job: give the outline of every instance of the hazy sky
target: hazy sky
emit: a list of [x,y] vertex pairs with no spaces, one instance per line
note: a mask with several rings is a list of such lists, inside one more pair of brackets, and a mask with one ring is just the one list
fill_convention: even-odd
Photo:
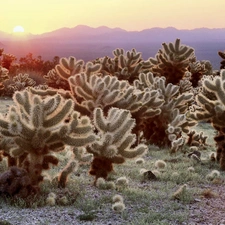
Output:
[[87,25],[92,27],[96,27],[105,25],[111,28],[119,27],[128,30],[135,30],[139,31],[145,29],[155,27],[165,27],[172,26],[181,29],[190,29],[203,27],[214,28],[225,28],[225,0],[3,0],[0,5],[0,30],[11,33],[16,24],[23,26],[26,32],[37,34],[54,30],[63,27],[74,27],[78,25]]

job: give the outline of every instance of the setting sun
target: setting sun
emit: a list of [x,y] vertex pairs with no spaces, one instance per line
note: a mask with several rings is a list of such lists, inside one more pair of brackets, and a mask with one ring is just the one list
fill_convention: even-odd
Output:
[[16,33],[23,33],[24,32],[24,28],[21,26],[17,26],[13,28],[13,32]]

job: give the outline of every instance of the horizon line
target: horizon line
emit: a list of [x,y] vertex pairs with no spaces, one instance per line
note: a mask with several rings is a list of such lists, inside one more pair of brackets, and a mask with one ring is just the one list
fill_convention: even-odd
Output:
[[[171,26],[163,27],[156,27],[158,26],[143,29],[141,30],[127,30],[120,27],[111,27],[104,25],[99,26],[95,27],[90,26],[88,25],[80,24],[73,27],[63,27],[57,28],[53,30],[48,31],[41,33],[34,33],[26,32],[25,30],[24,34],[35,35],[41,35],[63,29],[73,29],[79,27],[86,27],[96,29],[104,27],[106,28],[113,29],[120,29],[127,32],[141,32],[147,30],[156,29],[165,29],[172,28],[181,31],[187,30],[189,31],[201,29],[207,29],[211,30],[218,29],[225,29],[225,27],[210,28],[208,27],[199,27],[188,29],[190,28],[182,28],[182,29]],[[0,32],[2,32],[6,34],[12,35],[13,33],[14,32],[8,33],[10,32],[1,31],[0,29]]]

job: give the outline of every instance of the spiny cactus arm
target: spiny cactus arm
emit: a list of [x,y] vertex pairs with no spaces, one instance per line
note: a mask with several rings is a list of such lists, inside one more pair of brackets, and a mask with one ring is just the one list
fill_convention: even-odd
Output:
[[[79,124],[78,121],[78,117],[81,116],[76,113],[78,112],[74,112],[72,116],[70,117],[72,118],[70,123],[68,124],[70,132],[80,135],[86,134],[91,132],[92,131],[92,127],[90,123],[90,120],[88,116],[82,116],[79,121]],[[77,115],[74,115],[75,114]]]
[[43,122],[43,126],[47,128],[47,127],[51,127],[56,125],[65,120],[73,110],[74,106],[73,102],[70,98],[68,101],[67,99],[62,107],[58,105],[57,109],[51,117],[52,118],[47,119]]
[[151,91],[146,90],[144,94],[142,99],[140,100],[143,102],[143,106],[147,106],[155,109],[156,108],[160,108],[165,102],[166,101],[162,98],[161,97],[158,91],[153,90]]
[[23,74],[21,73],[19,74],[13,78],[13,80],[14,82],[25,83],[29,86],[35,86],[36,82],[28,76],[30,75],[28,74]]
[[193,95],[192,93],[184,93],[180,94],[180,95],[176,97],[175,102],[175,107],[179,107],[178,108],[183,105],[187,103],[192,101],[194,96]]
[[177,114],[179,115],[174,116],[174,118],[171,122],[170,124],[174,127],[177,127],[184,123],[186,120],[186,116],[183,114]]
[[46,97],[46,98],[44,102],[43,109],[46,115],[49,115],[53,113],[57,108],[60,104],[64,104],[62,103],[62,99],[58,93],[55,97],[56,98]]
[[67,99],[71,99],[72,97],[71,93],[68,91],[67,91],[60,89],[53,89],[49,88],[45,90],[35,89],[36,88],[31,88],[30,87],[29,92],[35,95],[38,95],[42,97],[43,98],[49,97],[50,96],[54,96],[58,94],[62,96],[63,98]]
[[96,128],[100,131],[106,131],[108,128],[108,122],[105,118],[103,114],[103,112],[100,108],[96,108],[94,111],[93,115],[94,119],[94,124]]
[[181,128],[184,133],[188,133],[190,130],[190,128],[196,126],[198,124],[196,120],[192,120],[188,118],[185,122],[180,125]]
[[99,64],[93,64],[92,62],[88,62],[85,66],[85,73],[89,76],[92,74],[97,73],[101,70],[102,66],[102,65],[98,63]]
[[120,164],[121,164],[125,162],[125,160],[123,156],[117,155],[109,159],[113,162],[111,163]]
[[87,152],[92,154],[96,157],[101,155],[102,149],[104,148],[103,144],[104,145],[103,143],[104,139],[99,140],[98,141],[99,137],[97,137],[95,142],[91,144],[86,147],[87,151]]
[[123,55],[125,51],[124,49],[120,48],[115,48],[117,49],[113,50],[113,55],[116,56]]
[[17,157],[21,155],[25,152],[29,152],[32,151],[32,146],[30,142],[30,141],[24,139],[19,137],[15,137],[17,138],[14,138],[14,140],[18,147],[17,146],[18,150],[17,151],[13,150],[10,151],[10,153],[13,157]]
[[15,93],[12,98],[16,105],[20,105],[21,110],[24,111],[25,109],[25,113],[28,114],[29,114],[31,107],[31,96],[30,96],[28,91],[23,91],[25,92],[20,93],[22,92],[15,92]]
[[9,112],[5,118],[1,118],[0,121],[0,127],[1,133],[5,138],[9,137],[13,137],[20,136],[24,138],[29,139],[34,135],[34,131],[30,125],[28,124],[26,119],[22,120],[21,117],[19,117],[20,114],[13,111],[9,111]]
[[85,147],[81,147],[77,148],[76,147],[72,147],[72,151],[74,155],[75,159],[76,159],[80,162],[82,163],[86,163],[90,162],[93,158],[93,154],[89,154],[86,149]]
[[58,75],[62,78],[67,80],[69,77],[80,72],[82,72],[84,64],[84,62],[85,61],[81,60],[76,61],[76,58],[72,57],[66,58],[61,58],[58,65],[56,65],[55,69]]
[[44,114],[43,106],[41,104],[37,104],[32,107],[31,116],[31,122],[33,126],[33,127],[38,128],[43,126],[44,117],[43,113]]
[[137,88],[142,90],[146,88],[152,88],[155,82],[155,79],[153,73],[149,72],[147,74],[145,73],[140,73],[138,78],[139,79],[134,81],[134,86],[137,87]]
[[182,146],[184,142],[184,138],[182,137],[181,137],[177,139],[172,141],[171,143],[171,147],[170,151],[171,153],[175,153],[179,148],[180,147]]
[[146,153],[148,149],[148,147],[147,146],[143,144],[140,144],[134,148],[121,150],[120,149],[119,154],[125,158],[131,159],[134,158],[139,157]]
[[82,138],[78,137],[66,136],[67,137],[63,138],[63,140],[65,143],[65,144],[77,147],[80,147],[85,146],[95,141],[96,140],[96,136],[92,134],[86,137],[80,137]]
[[119,145],[123,142],[123,138],[125,138],[134,127],[135,125],[135,119],[132,119],[128,117],[121,126],[119,130],[118,128],[113,134],[113,144],[115,145]]
[[[212,91],[217,97],[220,102],[224,105],[225,105],[225,79],[223,80],[222,81],[221,77],[216,77],[213,81],[206,79],[203,81],[203,85],[208,91]],[[224,74],[225,76],[225,71]]]
[[69,161],[67,165],[61,172],[59,176],[58,185],[59,187],[64,188],[66,187],[66,183],[69,175],[77,168],[78,164],[77,160],[73,159]]
[[110,92],[107,92],[109,93],[103,95],[104,97],[102,100],[103,104],[106,105],[111,105],[117,102],[118,100],[119,99],[120,99],[122,95],[121,90],[114,90]]
[[126,87],[128,88],[123,92],[122,98],[121,98],[116,102],[115,102],[114,106],[122,109],[126,109],[132,112],[139,110],[142,105],[142,102],[139,100],[143,98],[142,97],[144,93],[139,93],[135,94],[135,88],[131,86],[130,87]]
[[93,111],[90,111],[89,108],[90,107],[88,107],[82,103],[83,104],[78,103],[75,99],[75,105],[74,109],[80,113],[82,114],[80,115],[84,115],[91,116],[91,115]]
[[[81,98],[85,100],[88,100],[93,99],[93,92],[92,87],[89,83],[88,81],[87,74],[83,73],[79,74],[76,74],[76,75],[69,78],[68,81],[70,85],[72,93],[75,97],[77,95]],[[92,75],[95,76],[97,75]]]

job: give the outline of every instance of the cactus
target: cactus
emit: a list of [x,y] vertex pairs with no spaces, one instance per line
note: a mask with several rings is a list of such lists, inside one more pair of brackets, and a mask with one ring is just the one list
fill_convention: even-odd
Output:
[[134,80],[138,78],[139,73],[143,72],[141,73],[147,72],[150,67],[150,62],[148,61],[144,61],[141,57],[141,53],[136,51],[136,49],[132,49],[131,51],[124,52],[126,50],[117,48],[113,52],[114,58],[112,59],[108,57],[107,56],[96,61],[102,65],[100,72],[104,75],[110,74],[117,77],[120,80],[128,80],[129,83],[132,84]]
[[186,71],[188,71],[188,67],[190,62],[190,60],[194,58],[194,49],[188,46],[180,44],[180,39],[176,39],[175,43],[167,43],[169,44],[163,43],[162,45],[162,49],[159,50],[155,57],[155,58],[150,57],[149,60],[151,64],[151,68],[150,71],[157,75],[166,77],[166,81],[167,83],[178,84],[179,82],[183,77]]
[[[154,76],[153,73],[150,72],[146,74],[141,73],[139,76],[139,80],[135,80],[134,86],[143,91],[148,92],[149,90],[154,91],[158,93],[158,98],[161,101],[157,108],[158,112],[147,119],[143,117],[136,117],[139,121],[136,123],[143,127],[136,130],[143,130],[143,136],[149,143],[158,145],[159,146],[171,146],[171,152],[177,151],[184,143],[184,139],[182,136],[182,132],[187,133],[189,132],[189,127],[193,126],[197,123],[189,120],[186,116],[189,106],[193,100],[193,94],[185,92],[180,94],[179,89],[180,87],[171,83],[167,84],[165,77]],[[150,108],[155,104],[149,104],[148,108]],[[141,120],[143,122],[138,122]]]
[[65,188],[69,177],[72,172],[78,169],[79,163],[89,163],[92,159],[92,154],[90,154],[86,153],[86,149],[81,147],[72,147],[71,152],[72,150],[72,155],[71,153],[70,159],[65,168],[59,173],[58,180],[58,186],[61,188]]
[[135,120],[131,118],[131,115],[129,111],[116,108],[112,108],[108,111],[108,115],[105,117],[102,109],[96,108],[94,111],[94,124],[98,133],[98,140],[89,146],[87,147],[87,151],[93,154],[94,158],[92,162],[90,173],[91,175],[95,176],[95,182],[100,177],[106,179],[108,174],[113,170],[113,163],[119,164],[124,163],[126,159],[132,159],[141,155],[145,153],[147,149],[146,145],[141,144],[135,147],[132,147],[136,140],[136,136],[130,132],[135,125]]
[[208,75],[212,74],[212,66],[210,62],[211,61],[205,60],[201,60],[203,61],[198,61],[190,62],[188,70],[191,72],[191,77],[190,81],[191,81],[193,87],[197,87],[199,82],[203,76],[204,75]]
[[61,78],[66,80],[70,77],[76,74],[78,74],[82,72],[85,72],[89,77],[92,73],[96,73],[100,70],[101,66],[100,64],[96,64],[94,65],[93,63],[89,62],[84,66],[84,61],[82,60],[76,60],[76,58],[71,56],[68,58],[61,58],[58,65],[56,65],[55,69],[57,73]]
[[50,87],[54,88],[59,89],[69,90],[70,89],[68,81],[60,77],[57,73],[55,69],[53,69],[51,70],[47,73],[48,74],[43,76],[46,81],[46,84]]
[[220,63],[221,64],[220,67],[221,71],[223,69],[225,69],[225,52],[219,51],[218,50],[218,54],[222,59]]
[[89,118],[80,116],[79,112],[73,111],[74,105],[73,101],[70,99],[65,100],[61,95],[57,94],[52,96],[44,97],[26,90],[21,92],[16,92],[13,97],[14,105],[10,107],[9,111],[6,116],[1,115],[0,122],[0,132],[5,142],[1,145],[4,146],[4,151],[8,153],[12,157],[18,159],[17,166],[21,167],[27,170],[33,185],[37,185],[44,178],[41,174],[43,170],[49,169],[49,164],[57,165],[58,160],[52,153],[64,150],[64,144],[76,147],[81,147],[87,145],[95,140],[95,136],[92,132],[92,127]]
[[208,92],[212,92],[214,97],[212,100],[205,92],[198,93],[196,97],[197,107],[193,106],[192,110],[193,112],[189,116],[197,121],[210,121],[212,125],[218,132],[214,139],[217,144],[217,160],[220,164],[221,169],[225,171],[225,147],[224,149],[225,143],[225,124],[224,120],[225,112],[225,71],[223,68],[220,72],[220,76],[216,76],[212,80],[210,76],[209,79],[205,78],[202,83],[204,90],[205,88]]
[[5,81],[9,79],[8,73],[9,73],[8,69],[4,68],[1,66],[0,67],[0,92],[4,92],[5,87],[4,82]]
[[36,83],[32,78],[30,78],[28,74],[23,74],[21,73],[19,74],[14,77],[13,77],[12,81],[13,82],[8,85],[7,86],[5,89],[5,94],[9,96],[11,96],[17,91],[21,91],[28,87],[33,87],[37,84]]
[[142,131],[142,120],[147,120],[161,113],[160,107],[164,101],[160,97],[160,92],[156,90],[147,89],[143,89],[139,90],[134,86],[130,85],[127,81],[121,81],[117,78],[109,75],[102,76],[95,74],[91,76],[89,80],[87,75],[85,73],[81,73],[69,78],[69,82],[71,87],[72,94],[76,102],[75,109],[80,112],[84,115],[92,116],[93,112],[96,107],[100,107],[104,112],[105,115],[111,107],[114,107],[131,111],[132,116],[136,121],[136,126],[134,131],[137,137],[139,141],[140,132]]

